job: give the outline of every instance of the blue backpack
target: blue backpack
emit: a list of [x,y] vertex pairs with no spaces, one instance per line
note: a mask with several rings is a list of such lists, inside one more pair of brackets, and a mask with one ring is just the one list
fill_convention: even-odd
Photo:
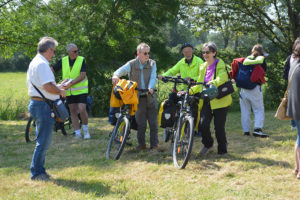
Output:
[[236,86],[241,88],[248,89],[254,89],[258,83],[254,82],[252,82],[250,78],[251,78],[252,71],[254,70],[255,65],[246,65],[248,66],[243,65],[243,63],[238,62],[239,68],[237,76],[235,82],[236,80]]

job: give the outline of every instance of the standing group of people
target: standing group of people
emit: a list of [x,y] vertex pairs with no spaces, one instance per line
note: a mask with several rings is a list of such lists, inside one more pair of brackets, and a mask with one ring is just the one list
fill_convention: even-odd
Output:
[[[79,113],[83,124],[83,136],[85,140],[90,138],[86,108],[88,89],[88,82],[86,74],[87,69],[85,59],[78,55],[78,47],[72,43],[67,46],[68,56],[63,57],[52,69],[48,63],[54,55],[58,42],[50,37],[42,37],[38,44],[37,54],[31,62],[27,72],[27,79],[28,93],[31,98],[29,106],[29,110],[37,125],[37,139],[31,165],[31,180],[47,180],[50,176],[46,171],[44,167],[46,152],[51,142],[54,120],[51,116],[51,109],[37,91],[35,86],[43,93],[46,98],[53,101],[61,97],[66,97],[70,111],[76,138],[82,138],[78,117]],[[217,47],[212,41],[203,45],[202,50],[203,60],[195,55],[193,46],[187,43],[183,44],[181,50],[184,56],[178,63],[158,78],[180,74],[182,78],[191,78],[217,87],[231,80],[241,88],[240,93],[241,121],[244,134],[249,137],[251,130],[251,107],[254,113],[254,127],[253,136],[268,137],[262,130],[264,121],[264,110],[262,89],[261,85],[266,82],[264,76],[267,68],[265,60],[266,55],[262,46],[258,44],[253,47],[251,55],[245,58],[233,59],[231,71],[229,73],[223,60],[217,56],[218,52]],[[135,115],[138,127],[137,134],[139,150],[146,150],[145,134],[148,122],[150,129],[150,149],[157,150],[158,146],[158,108],[157,95],[155,91],[157,72],[156,62],[150,58],[150,46],[144,42],[137,46],[137,57],[129,61],[113,73],[112,83],[116,84],[122,76],[128,75],[130,80],[137,82],[138,88],[150,90],[147,94],[139,95],[138,109]],[[232,102],[232,98],[229,94],[221,98],[211,100],[205,99],[199,102],[200,119],[197,132],[202,135],[203,148],[199,151],[201,155],[207,154],[214,147],[214,142],[209,125],[213,119],[218,148],[218,154],[227,154],[227,143],[225,126],[228,109]],[[285,79],[290,78],[292,70],[294,77],[291,81],[288,105],[288,115],[292,117],[298,132],[297,142],[295,147],[296,165],[294,173],[300,178],[300,111],[299,96],[300,92],[299,82],[300,70],[298,66],[300,54],[300,38],[298,38],[293,47],[293,54],[287,58],[284,74]],[[53,73],[62,69],[62,76],[64,80],[61,84],[57,84]],[[191,88],[190,93],[194,94],[203,91],[203,85],[198,85]]]
[[[153,92],[156,82],[156,74],[157,68],[154,60],[149,59],[150,49],[149,45],[142,43],[137,46],[137,57],[130,61],[114,72],[112,79],[113,84],[116,84],[120,77],[128,74],[130,80],[138,82],[138,87],[144,89],[149,89],[149,95],[143,96],[139,96],[139,103],[138,110],[136,114],[138,129],[137,135],[139,144],[138,148],[142,150],[146,149],[145,135],[147,120],[150,126],[150,149],[156,149],[158,144],[157,133],[158,128],[157,121],[157,100],[155,92]],[[239,76],[239,65],[235,66],[236,62],[240,62],[244,66],[255,70],[252,76],[256,77],[252,88],[242,88],[240,101],[242,116],[242,125],[245,135],[250,135],[251,123],[251,108],[253,109],[255,117],[253,136],[267,137],[268,135],[262,132],[264,117],[264,110],[262,90],[261,86],[265,81],[264,77],[266,69],[265,57],[266,55],[261,45],[255,45],[252,50],[252,54],[246,58],[241,58],[233,62],[233,68],[230,74],[233,81]],[[184,56],[180,61],[166,72],[158,77],[160,80],[164,76],[173,76],[179,73],[182,78],[191,78],[200,82],[204,82],[208,85],[220,86],[230,80],[229,74],[223,60],[217,56],[217,46],[212,42],[203,44],[202,53],[205,62],[194,54],[194,49],[192,45],[188,43],[182,44],[181,51]],[[198,127],[197,135],[202,135],[202,142],[204,146],[199,153],[202,155],[207,154],[213,147],[214,141],[210,129],[210,124],[213,118],[216,137],[218,144],[218,154],[227,154],[227,143],[225,126],[228,109],[232,102],[232,98],[230,94],[221,98],[211,100],[207,99],[201,100],[198,107],[201,112]],[[202,92],[203,88],[201,84],[191,88],[191,94]]]

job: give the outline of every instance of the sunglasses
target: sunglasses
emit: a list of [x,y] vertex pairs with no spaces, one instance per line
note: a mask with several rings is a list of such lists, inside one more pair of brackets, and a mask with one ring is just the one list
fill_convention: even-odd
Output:
[[78,50],[73,50],[75,51],[71,51],[74,53],[78,53]]
[[150,52],[145,52],[143,53],[146,57],[146,55],[150,55]]
[[202,51],[202,54],[210,54],[212,52],[208,51]]

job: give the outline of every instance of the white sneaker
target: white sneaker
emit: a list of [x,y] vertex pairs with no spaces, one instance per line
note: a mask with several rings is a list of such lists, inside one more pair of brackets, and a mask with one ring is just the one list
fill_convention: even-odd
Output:
[[84,131],[84,139],[90,139],[91,137],[88,131]]
[[78,139],[81,139],[82,138],[81,133],[75,133],[75,136],[74,137]]

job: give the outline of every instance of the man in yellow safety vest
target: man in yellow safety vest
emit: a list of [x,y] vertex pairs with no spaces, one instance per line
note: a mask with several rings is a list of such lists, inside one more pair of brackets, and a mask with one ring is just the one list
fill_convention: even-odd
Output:
[[86,75],[87,69],[84,57],[78,55],[78,46],[72,43],[67,46],[67,50],[68,56],[63,57],[53,68],[54,72],[58,71],[62,69],[62,80],[68,79],[71,83],[69,88],[66,91],[67,101],[70,111],[73,127],[75,131],[75,138],[81,138],[81,131],[79,123],[78,113],[79,113],[83,124],[84,139],[90,139],[90,136],[88,128],[88,115],[86,109],[88,90],[88,80]]

